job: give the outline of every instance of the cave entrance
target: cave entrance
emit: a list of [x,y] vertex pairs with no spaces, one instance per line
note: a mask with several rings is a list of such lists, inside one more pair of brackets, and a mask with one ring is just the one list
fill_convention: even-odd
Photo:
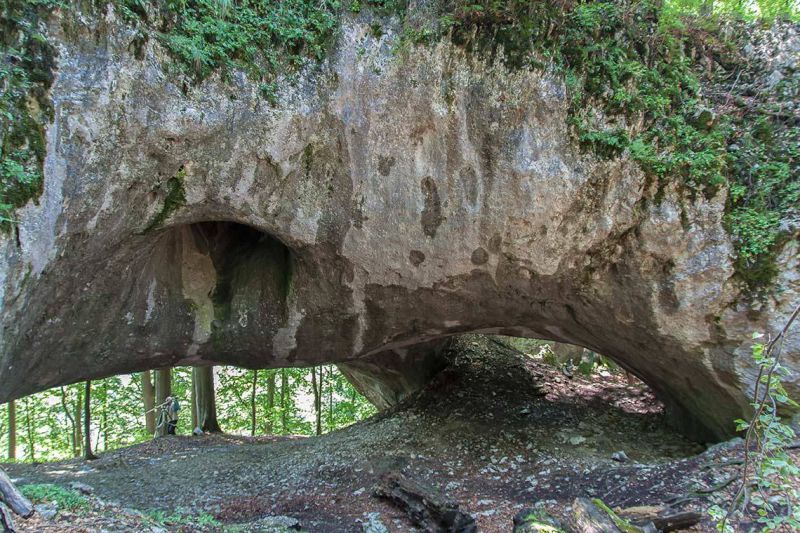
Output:
[[154,336],[160,339],[160,359],[152,361],[149,367],[182,364],[210,364],[221,363],[252,367],[264,366],[258,363],[272,350],[271,341],[287,319],[287,301],[296,258],[284,243],[268,234],[250,226],[228,221],[204,221],[168,228],[157,238],[148,266],[152,271],[143,273],[143,278],[148,279],[148,312],[172,322],[171,331],[158,330]]

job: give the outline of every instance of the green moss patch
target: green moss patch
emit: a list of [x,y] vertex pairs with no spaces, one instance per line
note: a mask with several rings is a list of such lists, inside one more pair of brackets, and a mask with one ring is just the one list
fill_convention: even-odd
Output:
[[54,484],[30,484],[20,486],[20,492],[35,504],[46,503],[56,504],[59,510],[74,512],[79,510],[88,509],[90,505],[88,500],[77,492]]
[[0,230],[7,231],[13,226],[15,209],[38,197],[42,190],[43,180],[42,168],[45,156],[44,124],[52,119],[52,108],[46,94],[54,79],[55,52],[40,30],[40,22],[47,11],[60,5],[56,0],[9,0],[0,12],[0,116]]
[[178,209],[182,206],[186,204],[186,199],[184,182],[186,175],[184,167],[181,167],[177,173],[166,182],[166,193],[163,205],[161,209],[146,228],[145,232],[161,227],[166,220]]
[[301,0],[242,0],[234,3],[227,0],[113,0],[115,4],[126,18],[139,27],[141,34],[140,41],[150,37],[157,39],[171,54],[175,60],[174,66],[182,73],[196,80],[202,80],[217,70],[226,74],[235,69],[242,69],[258,82],[267,96],[273,95],[276,88],[275,81],[279,74],[286,74],[301,67],[309,60],[316,61],[325,57],[338,25],[339,2],[331,0],[312,2]]

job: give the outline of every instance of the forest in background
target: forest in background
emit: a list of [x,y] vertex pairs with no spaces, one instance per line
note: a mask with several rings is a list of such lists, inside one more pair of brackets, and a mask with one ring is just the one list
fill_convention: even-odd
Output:
[[[85,457],[145,441],[166,430],[157,426],[158,405],[168,396],[176,397],[180,405],[177,435],[190,435],[197,426],[205,431],[252,436],[279,435],[320,435],[349,425],[373,415],[377,410],[345,377],[334,364],[317,367],[251,370],[230,366],[198,367],[179,367],[115,376],[90,382],[88,449],[86,435],[86,382],[57,387],[3,405],[0,414],[0,460],[27,462],[55,461],[75,457]],[[586,376],[599,371],[622,372],[620,368],[603,356],[576,346],[535,339],[493,336],[495,341],[571,374],[576,371]]]
[[[104,452],[153,438],[155,415],[145,416],[159,398],[158,379],[168,372],[171,378],[171,393],[180,403],[177,434],[189,435],[196,426],[242,435],[310,435],[323,433],[346,426],[373,414],[376,410],[369,401],[358,393],[333,364],[318,367],[259,370],[250,370],[229,366],[213,367],[213,394],[205,392],[200,403],[213,409],[212,413],[196,413],[193,383],[200,374],[207,389],[212,366],[200,370],[189,367],[116,376],[91,382],[90,413],[91,452]],[[4,459],[20,461],[51,461],[86,455],[84,422],[86,383],[82,382],[30,395],[3,406],[0,421],[0,446]]]

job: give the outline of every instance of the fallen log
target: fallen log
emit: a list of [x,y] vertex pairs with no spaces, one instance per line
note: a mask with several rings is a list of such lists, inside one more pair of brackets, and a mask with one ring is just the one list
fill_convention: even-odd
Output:
[[13,484],[10,479],[2,469],[0,469],[0,499],[14,512],[24,518],[28,518],[33,514],[34,510],[33,506],[29,500],[23,495],[18,490]]
[[699,523],[703,517],[700,512],[689,511],[684,512],[678,512],[671,514],[666,514],[651,518],[651,522],[655,525],[658,530],[666,533],[672,531],[687,529]]
[[4,503],[0,502],[0,525],[2,533],[16,533],[16,529],[14,527],[11,511],[9,509]]
[[409,479],[399,472],[391,472],[384,474],[372,492],[375,496],[387,499],[405,511],[413,523],[431,533],[474,533],[478,531],[474,518],[470,515],[460,510],[458,504],[445,498],[434,487]]
[[639,527],[643,527],[651,522],[658,530],[666,533],[672,531],[684,529],[694,526],[701,521],[703,517],[700,513],[693,511],[678,511],[669,507],[663,506],[642,506],[623,509],[618,511],[619,516],[623,517]]

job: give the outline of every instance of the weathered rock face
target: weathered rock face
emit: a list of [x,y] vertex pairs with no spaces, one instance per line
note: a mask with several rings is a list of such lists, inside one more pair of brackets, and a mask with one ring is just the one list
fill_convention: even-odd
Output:
[[[227,84],[212,81],[184,91],[163,69],[164,55],[151,44],[140,61],[127,50],[133,35],[113,22],[64,35],[56,20],[50,32],[59,49],[57,80],[51,92],[56,116],[48,128],[45,190],[39,201],[20,210],[18,235],[2,236],[1,289],[0,401],[76,380],[175,364],[230,363],[253,367],[279,367],[397,356],[397,371],[412,375],[420,359],[398,357],[412,346],[469,331],[536,337],[581,345],[611,357],[657,389],[685,430],[707,439],[728,435],[745,409],[755,377],[747,338],[753,330],[776,332],[800,293],[797,241],[785,246],[774,297],[757,309],[741,303],[732,276],[730,239],[722,227],[724,191],[711,200],[690,200],[671,188],[658,204],[643,174],[626,159],[602,162],[581,153],[568,135],[563,85],[543,75],[481,63],[446,45],[417,49],[396,58],[391,52],[391,32],[376,40],[365,25],[345,23],[337,50],[320,72],[307,74],[272,107],[259,97],[257,87],[242,76]],[[783,349],[787,364],[800,369],[800,336],[794,335]],[[789,388],[798,393],[798,376]]]
[[369,356],[362,357],[354,361],[339,364],[338,368],[358,391],[380,409],[385,409],[393,406],[421,389],[430,382],[432,378],[450,363],[444,353],[448,343],[448,339],[438,339],[433,341],[416,344],[407,348],[399,348],[385,351]]

